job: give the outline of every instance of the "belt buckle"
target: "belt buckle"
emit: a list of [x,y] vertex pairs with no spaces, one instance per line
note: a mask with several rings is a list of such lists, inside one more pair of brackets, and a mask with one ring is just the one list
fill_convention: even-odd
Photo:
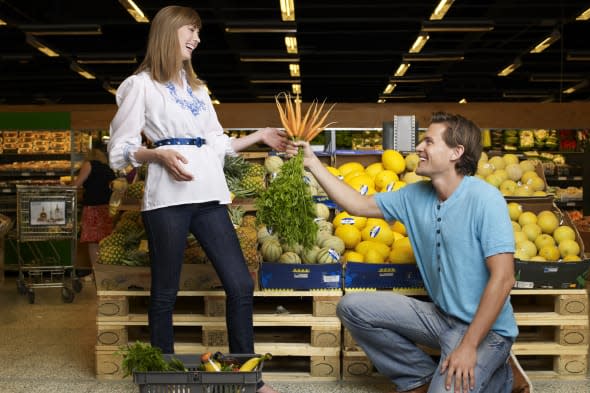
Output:
[[200,148],[203,144],[203,142],[202,138],[198,137],[195,140],[195,145]]

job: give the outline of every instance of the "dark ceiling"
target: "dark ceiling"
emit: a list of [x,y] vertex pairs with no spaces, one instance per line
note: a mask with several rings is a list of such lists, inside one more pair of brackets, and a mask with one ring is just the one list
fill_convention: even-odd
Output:
[[[221,102],[268,102],[278,92],[291,90],[292,82],[300,82],[303,100],[326,99],[331,102],[376,102],[380,99],[390,102],[456,102],[463,98],[470,102],[504,101],[552,102],[590,101],[590,21],[579,21],[575,18],[590,7],[589,0],[455,0],[442,21],[429,21],[439,0],[295,0],[295,22],[282,22],[278,0],[233,1],[229,0],[177,1],[134,0],[150,20],[161,7],[169,4],[188,5],[198,10],[203,21],[201,43],[195,52],[193,62],[198,75],[206,81],[213,96]],[[0,18],[7,25],[0,25],[0,104],[101,104],[114,102],[114,97],[106,88],[116,86],[136,68],[137,64],[99,64],[92,61],[141,59],[144,53],[149,24],[136,22],[118,0],[0,0]],[[489,27],[485,32],[429,32],[429,39],[418,56],[431,58],[408,58],[410,47],[419,34],[430,27],[454,22]],[[39,34],[52,28],[75,31],[84,25],[98,25],[101,35],[81,35]],[[288,62],[248,62],[244,59],[290,57],[300,65],[301,77],[290,77]],[[27,44],[27,33],[58,53],[60,57],[48,57]],[[554,31],[560,38],[542,53],[532,54],[528,51]],[[412,64],[405,75],[395,82],[395,89],[388,95],[384,91],[398,67],[404,62]],[[293,31],[298,43],[298,54],[288,55],[284,46],[285,29]],[[95,80],[85,79],[72,70],[73,61],[95,75]],[[497,76],[498,72],[518,59],[521,65],[508,76]],[[276,29],[276,32],[230,32],[236,28]],[[576,85],[576,91],[568,94],[562,91]],[[432,60],[432,55],[456,58]]]

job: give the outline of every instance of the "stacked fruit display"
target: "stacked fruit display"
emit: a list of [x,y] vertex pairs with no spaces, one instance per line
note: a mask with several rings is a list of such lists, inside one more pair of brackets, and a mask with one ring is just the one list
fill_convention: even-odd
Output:
[[546,206],[537,212],[527,209],[525,204],[513,201],[508,203],[508,211],[513,224],[515,243],[515,258],[520,260],[542,262],[554,262],[561,261],[566,262],[581,261],[581,246],[578,241],[578,237],[573,227],[562,221],[564,217],[558,209]]
[[529,159],[521,161],[517,155],[510,153],[499,156],[488,157],[486,153],[483,152],[477,167],[476,176],[486,181],[499,189],[504,196],[528,197],[531,196],[546,196],[546,186],[544,178],[542,176],[542,170],[538,170],[540,167],[540,162],[535,160]]

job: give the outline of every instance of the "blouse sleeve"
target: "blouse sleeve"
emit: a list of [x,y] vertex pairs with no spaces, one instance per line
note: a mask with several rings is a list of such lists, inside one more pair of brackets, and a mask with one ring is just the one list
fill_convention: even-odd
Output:
[[108,145],[109,158],[110,166],[116,170],[125,168],[131,163],[135,168],[142,164],[134,159],[134,154],[141,146],[141,132],[145,124],[145,87],[139,75],[133,75],[126,79],[119,87],[116,94],[116,100],[118,109],[110,125],[110,139]]
[[231,142],[231,138],[224,131],[219,121],[214,107],[208,94],[204,94],[207,104],[208,109],[207,114],[207,118],[205,130],[207,143],[212,147],[223,164],[226,155],[236,156],[237,154],[232,147]]

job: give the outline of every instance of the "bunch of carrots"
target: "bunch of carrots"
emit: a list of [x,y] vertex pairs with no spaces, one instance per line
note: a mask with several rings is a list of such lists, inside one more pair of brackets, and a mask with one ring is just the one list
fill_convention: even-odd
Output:
[[[325,101],[320,104],[315,99],[308,108],[303,118],[302,117],[301,99],[297,95],[294,100],[289,93],[282,92],[275,97],[275,101],[281,121],[288,135],[294,140],[300,140],[311,141],[322,131],[333,123],[323,124],[329,114],[336,104],[334,104],[322,114]],[[283,108],[280,101],[281,97],[284,97],[285,103]]]
[[[301,149],[296,156],[286,162],[268,187],[256,201],[257,211],[257,219],[278,235],[281,242],[291,246],[298,244],[306,248],[312,247],[316,240],[317,230],[315,204],[308,186],[305,181],[303,162],[303,153]],[[333,105],[323,113],[324,103],[320,105],[314,100],[302,117],[301,100],[297,96],[294,101],[289,93],[280,93],[275,99],[281,121],[289,137],[295,140],[311,141],[322,131],[332,123],[325,124],[326,118],[335,105]],[[282,97],[285,101],[284,108],[280,103]]]

